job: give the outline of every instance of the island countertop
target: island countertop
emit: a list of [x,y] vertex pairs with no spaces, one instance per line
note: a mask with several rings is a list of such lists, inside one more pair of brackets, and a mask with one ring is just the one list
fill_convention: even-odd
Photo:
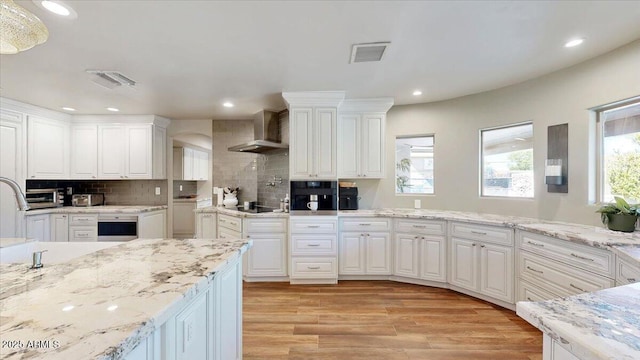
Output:
[[[0,348],[0,358],[8,359],[119,359],[130,351],[199,293],[210,286],[215,274],[246,251],[252,244],[250,240],[210,240],[140,239],[82,256],[65,263],[50,265],[38,270],[30,270],[26,264],[0,264],[0,331],[3,341],[10,345]],[[30,340],[33,347],[39,343],[41,347],[27,348]]]
[[640,308],[638,304],[640,300],[640,283],[632,284],[569,297],[537,302],[517,302],[517,314],[553,339],[568,347],[570,351],[581,359],[587,360],[596,359],[635,360],[640,359]]
[[78,207],[68,206],[53,208],[34,209],[24,212],[25,216],[48,214],[68,213],[71,214],[93,214],[112,213],[116,214],[120,213],[129,214],[137,214],[154,211],[167,209],[168,205],[100,205],[98,206]]

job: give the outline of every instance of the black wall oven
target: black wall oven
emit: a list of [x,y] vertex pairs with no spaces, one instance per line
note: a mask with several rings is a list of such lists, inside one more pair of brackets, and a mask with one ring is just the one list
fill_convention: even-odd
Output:
[[138,217],[135,215],[100,215],[98,218],[98,241],[128,241],[138,238]]

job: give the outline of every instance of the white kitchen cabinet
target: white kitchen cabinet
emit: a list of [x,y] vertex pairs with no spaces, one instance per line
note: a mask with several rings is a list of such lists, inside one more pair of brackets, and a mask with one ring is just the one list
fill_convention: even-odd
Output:
[[194,166],[193,176],[194,180],[201,181],[207,181],[209,178],[209,155],[206,151],[194,150],[194,161],[193,168]]
[[158,210],[154,211],[141,213],[138,216],[138,238],[156,239],[161,238],[165,238],[166,232],[166,210]]
[[455,222],[450,224],[451,236],[449,283],[508,303],[513,303],[514,285],[514,255],[512,230],[503,228],[475,225]]
[[68,215],[64,214],[51,214],[50,219],[50,228],[51,232],[50,237],[51,241],[60,242],[69,242],[69,226]]
[[366,240],[366,275],[391,275],[392,273],[391,261],[392,257],[392,251],[390,235],[389,233],[366,233],[365,242]]
[[99,124],[98,129],[98,175],[100,179],[159,179],[166,178],[165,164],[166,148],[165,150],[166,138],[165,129],[152,124]]
[[41,117],[30,115],[29,114],[27,124],[28,133],[27,138],[27,157],[28,179],[68,179],[70,172],[69,160],[70,158],[70,123],[66,121],[48,119]]
[[[26,164],[26,122],[22,113],[17,112],[5,109],[0,109],[0,176],[15,180],[24,191]],[[17,210],[18,206],[12,189],[8,186],[0,185],[0,238],[13,238],[24,237],[24,222],[23,213]]]
[[364,237],[363,233],[345,232],[340,233],[339,248],[339,275],[364,275],[366,272],[365,258],[366,254]]
[[94,124],[87,125],[74,123],[71,127],[71,150],[70,161],[71,165],[70,173],[72,179],[98,179],[98,127]]
[[208,289],[201,293],[175,317],[176,344],[176,360],[206,359],[210,359],[212,354],[213,348],[210,339],[213,337],[212,330],[209,325],[213,320],[212,310],[210,306],[213,289]]
[[232,262],[226,269],[217,274],[214,280],[214,333],[213,335],[214,355],[213,359],[220,360],[234,359],[238,360],[242,358],[242,262],[237,260]]
[[640,267],[634,265],[618,257],[617,259],[616,274],[616,285],[624,285],[633,283],[640,282]]
[[245,237],[253,241],[253,247],[247,251],[245,261],[244,277],[246,281],[285,280],[288,275],[287,262],[288,264],[287,249],[287,220],[282,218],[248,218],[244,220],[243,227],[245,233]]
[[291,284],[337,284],[338,272],[338,264],[337,237],[338,221],[336,217],[330,216],[291,216],[289,225],[290,233],[290,243],[291,255],[289,259],[290,279]]
[[84,242],[97,241],[98,231],[98,214],[69,214],[69,242]]
[[386,113],[393,104],[393,98],[381,98],[379,99],[350,99],[343,101],[339,108],[338,131],[338,178],[357,178],[361,177],[372,178],[384,178],[385,148],[385,135]]
[[392,253],[390,233],[391,227],[391,220],[386,218],[342,218],[340,221],[339,270],[339,275],[392,275]]
[[174,167],[173,166],[174,180],[188,180],[205,181],[209,179],[209,153],[204,151],[185,147],[173,149]]
[[40,215],[34,215],[26,216],[26,232],[27,238],[42,242],[46,241],[50,241],[51,237],[50,219],[50,215],[46,214]]
[[[568,349],[564,345],[557,341],[547,334],[543,332],[543,360],[580,360],[580,358],[575,355]],[[570,347],[571,343],[566,346]]]
[[192,238],[195,233],[195,215],[194,211],[196,207],[196,203],[193,201],[180,201],[174,200],[173,205],[173,236],[179,238]]
[[196,216],[196,238],[201,239],[213,239],[217,238],[216,231],[216,213],[197,213]]
[[446,282],[446,237],[439,235],[420,235],[420,272],[419,276],[421,279],[442,282]]
[[420,241],[419,236],[410,234],[396,234],[395,241],[395,264],[394,275],[403,276],[413,278],[417,278],[419,274],[419,254],[418,250]]
[[282,93],[283,97],[287,103],[290,114],[290,179],[335,179],[337,175],[337,108],[344,98],[344,92],[301,92],[297,93]]

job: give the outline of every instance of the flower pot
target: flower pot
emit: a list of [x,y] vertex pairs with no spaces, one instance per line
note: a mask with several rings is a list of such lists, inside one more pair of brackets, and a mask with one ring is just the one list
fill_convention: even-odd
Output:
[[638,218],[636,215],[622,214],[607,214],[608,222],[607,220],[607,225],[610,230],[626,232],[634,232],[636,223]]

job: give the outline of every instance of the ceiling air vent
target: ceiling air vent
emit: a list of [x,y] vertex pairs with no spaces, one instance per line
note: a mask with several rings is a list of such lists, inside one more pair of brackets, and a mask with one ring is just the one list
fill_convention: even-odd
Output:
[[115,71],[91,70],[86,70],[86,72],[92,75],[92,81],[97,84],[106,88],[111,89],[119,86],[126,85],[132,87],[136,85],[135,81],[119,72]]
[[390,44],[390,42],[378,42],[374,43],[353,44],[350,62],[351,63],[369,62],[376,61],[381,61],[381,60],[385,53],[387,48]]

